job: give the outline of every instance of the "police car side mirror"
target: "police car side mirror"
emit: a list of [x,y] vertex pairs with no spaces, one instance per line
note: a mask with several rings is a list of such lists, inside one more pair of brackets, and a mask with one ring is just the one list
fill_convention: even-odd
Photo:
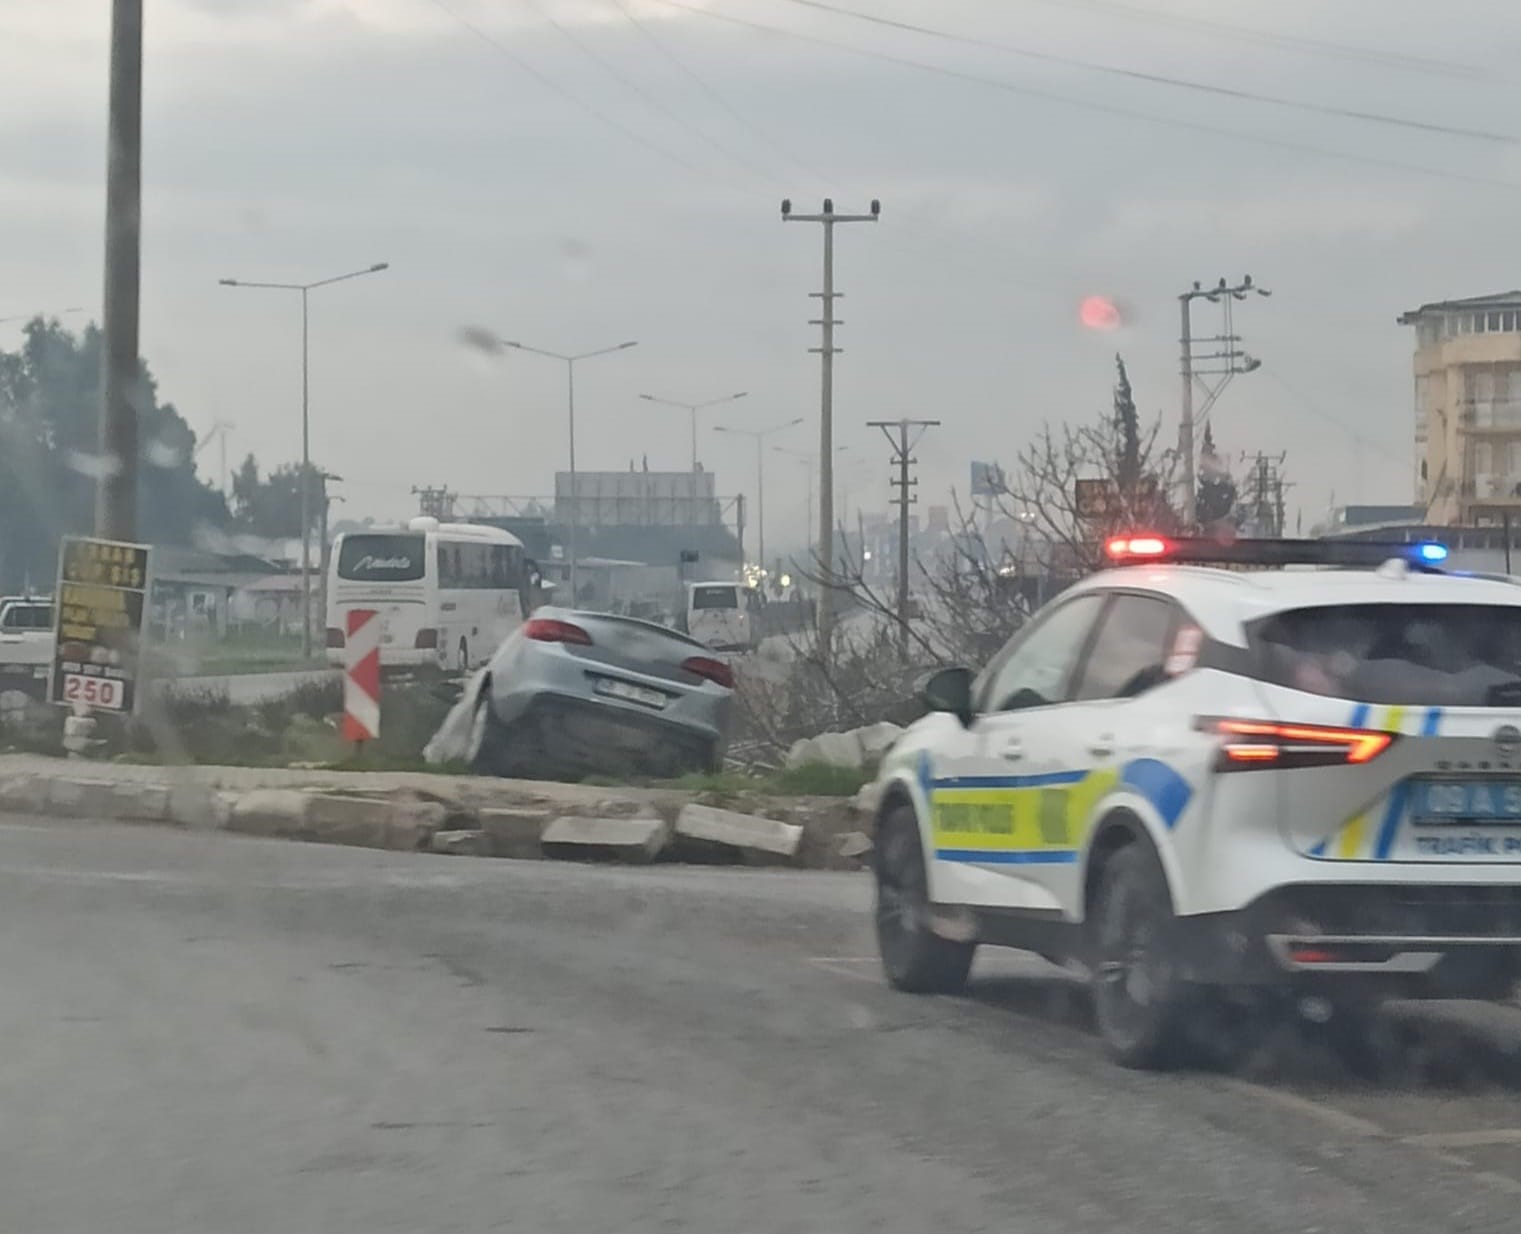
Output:
[[955,715],[963,725],[969,724],[973,716],[972,695],[973,673],[965,667],[956,666],[938,670],[925,679],[920,689],[920,698],[931,711]]

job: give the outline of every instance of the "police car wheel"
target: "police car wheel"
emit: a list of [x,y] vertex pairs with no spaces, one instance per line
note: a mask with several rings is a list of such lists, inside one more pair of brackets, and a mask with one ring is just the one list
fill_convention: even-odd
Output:
[[1104,868],[1092,915],[1096,961],[1094,995],[1096,1021],[1106,1049],[1120,1065],[1141,1069],[1161,1068],[1176,1061],[1184,1025],[1188,988],[1171,953],[1174,919],[1164,874],[1154,853],[1145,844],[1133,843],[1114,854]]
[[926,867],[916,818],[911,807],[900,805],[889,811],[880,823],[873,855],[876,889],[875,924],[884,972],[893,988],[914,993],[953,993],[964,987],[975,950],[975,943],[949,940],[936,935],[930,928],[931,914]]

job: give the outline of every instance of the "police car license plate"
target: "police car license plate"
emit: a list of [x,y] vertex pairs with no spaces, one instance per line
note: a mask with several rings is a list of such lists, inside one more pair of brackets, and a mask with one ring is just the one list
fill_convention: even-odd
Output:
[[610,678],[597,678],[595,685],[596,692],[603,695],[656,708],[664,708],[668,697],[661,691]]
[[1411,810],[1412,820],[1418,825],[1495,823],[1500,824],[1521,822],[1521,780],[1480,780],[1474,781],[1429,780],[1414,782]]

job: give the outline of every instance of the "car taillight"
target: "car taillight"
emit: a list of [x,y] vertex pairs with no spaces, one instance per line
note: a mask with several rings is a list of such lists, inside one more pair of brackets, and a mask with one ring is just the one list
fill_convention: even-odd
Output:
[[438,645],[438,632],[436,628],[422,628],[417,632],[414,642],[414,649],[436,649]]
[[1224,771],[1335,765],[1364,764],[1379,756],[1395,741],[1397,734],[1377,730],[1297,724],[1230,718],[1207,718],[1199,720],[1199,728],[1218,734],[1222,739],[1215,770]]
[[691,657],[682,663],[683,670],[728,689],[734,689],[734,677],[731,667],[724,662],[707,657]]
[[333,627],[326,627],[326,647],[331,648],[343,648],[346,644],[345,634],[341,628]]
[[593,645],[593,640],[589,633],[579,626],[561,620],[546,618],[532,618],[523,625],[523,636],[536,641],[559,643],[587,646]]

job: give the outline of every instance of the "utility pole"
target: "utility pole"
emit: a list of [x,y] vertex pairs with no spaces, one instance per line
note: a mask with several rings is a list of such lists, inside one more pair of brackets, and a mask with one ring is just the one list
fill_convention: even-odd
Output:
[[97,482],[95,529],[100,537],[124,541],[136,540],[136,495],[138,470],[139,328],[143,0],[113,0],[109,92],[102,395],[99,431],[100,472]]
[[[1192,288],[1179,296],[1181,323],[1181,375],[1182,383],[1178,449],[1183,467],[1183,519],[1186,529],[1191,531],[1196,523],[1197,478],[1196,473],[1194,386],[1197,380],[1207,396],[1199,415],[1200,419],[1206,419],[1211,408],[1235,375],[1255,371],[1262,363],[1239,348],[1241,339],[1233,329],[1233,304],[1253,293],[1263,297],[1271,296],[1271,292],[1254,284],[1251,276],[1246,274],[1238,285],[1231,286],[1221,277],[1216,286],[1206,289],[1196,280]],[[1223,328],[1221,334],[1202,341],[1218,344],[1218,351],[1202,356],[1194,356],[1191,316],[1192,302],[1201,298],[1223,308]],[[1219,379],[1211,385],[1201,379],[1212,375]],[[1206,367],[1199,367],[1195,361],[1202,361]]]
[[871,200],[868,214],[835,214],[832,199],[825,198],[821,214],[793,215],[790,200],[782,200],[781,211],[783,221],[817,222],[823,226],[823,291],[809,295],[822,300],[822,316],[809,322],[822,327],[821,347],[809,349],[821,355],[821,391],[819,503],[819,558],[823,565],[823,578],[818,601],[817,626],[820,649],[827,661],[831,647],[833,623],[833,578],[835,571],[833,536],[833,457],[832,394],[833,358],[839,349],[834,346],[833,326],[844,323],[834,317],[834,302],[840,295],[834,291],[833,268],[834,225],[838,223],[876,222],[880,215],[880,201]]
[[[890,483],[897,491],[894,500],[899,507],[899,524],[897,604],[900,633],[900,654],[907,659],[910,611],[909,590],[909,507],[918,501],[912,490],[917,487],[918,480],[910,476],[910,468],[918,464],[911,454],[928,428],[940,426],[941,421],[904,419],[896,421],[867,421],[868,427],[877,427],[883,432],[894,452],[893,461],[899,472]],[[910,442],[911,429],[915,434]]]
[[1259,451],[1251,461],[1250,494],[1246,503],[1249,512],[1248,526],[1252,535],[1263,538],[1278,538],[1283,536],[1286,522],[1285,493],[1288,486],[1282,475],[1282,466],[1286,456],[1282,453],[1272,457]]

